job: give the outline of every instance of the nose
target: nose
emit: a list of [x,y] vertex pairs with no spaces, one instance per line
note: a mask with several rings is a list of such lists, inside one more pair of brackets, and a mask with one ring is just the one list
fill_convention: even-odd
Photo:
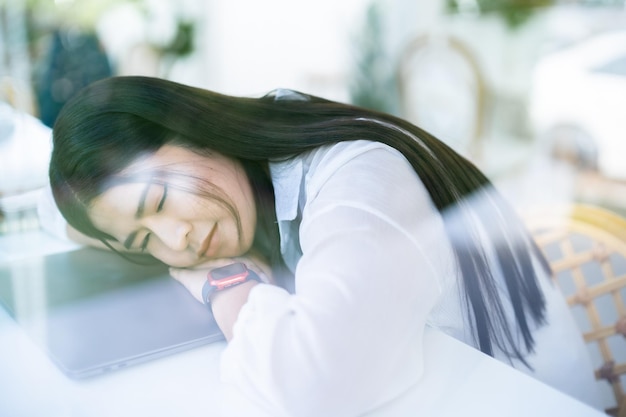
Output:
[[175,251],[184,251],[188,246],[188,234],[192,229],[192,225],[186,221],[178,219],[160,217],[158,218],[145,218],[145,226],[155,234],[166,246]]

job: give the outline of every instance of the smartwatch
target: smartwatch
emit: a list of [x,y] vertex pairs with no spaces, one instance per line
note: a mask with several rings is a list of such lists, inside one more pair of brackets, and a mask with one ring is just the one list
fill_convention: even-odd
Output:
[[211,270],[207,276],[207,281],[204,283],[202,291],[202,298],[205,304],[210,304],[210,295],[215,292],[223,290],[227,288],[239,285],[245,282],[253,280],[259,282],[263,282],[256,273],[248,268],[244,263],[239,262]]

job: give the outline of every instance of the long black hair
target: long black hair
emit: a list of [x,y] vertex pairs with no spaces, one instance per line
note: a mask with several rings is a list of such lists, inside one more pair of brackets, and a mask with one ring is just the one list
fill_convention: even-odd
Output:
[[[511,207],[501,198],[485,175],[470,162],[427,132],[404,120],[390,115],[295,92],[292,99],[282,100],[274,92],[260,98],[233,97],[160,79],[134,76],[109,78],[92,84],[74,97],[62,110],[53,129],[54,144],[50,167],[50,180],[57,205],[69,224],[86,235],[102,239],[110,238],[92,224],[88,216],[89,203],[104,190],[108,181],[143,153],[157,150],[166,143],[175,143],[197,150],[210,149],[241,161],[251,181],[259,210],[259,224],[254,243],[275,265],[279,262],[278,239],[273,202],[273,191],[267,168],[268,159],[287,158],[326,144],[363,139],[381,142],[398,150],[406,157],[425,186],[435,206],[443,216],[445,228],[460,268],[469,317],[480,349],[493,356],[495,345],[510,356],[524,361],[525,353],[533,350],[532,322],[538,325],[544,322],[545,303],[532,262],[532,252],[541,257]],[[496,256],[511,304],[500,298],[497,284],[487,258],[488,250]],[[520,333],[509,327],[506,313],[511,306]],[[472,204],[471,198],[486,193],[480,204]],[[482,236],[486,230],[493,237],[490,247]],[[456,213],[449,222],[444,214],[452,210]]]

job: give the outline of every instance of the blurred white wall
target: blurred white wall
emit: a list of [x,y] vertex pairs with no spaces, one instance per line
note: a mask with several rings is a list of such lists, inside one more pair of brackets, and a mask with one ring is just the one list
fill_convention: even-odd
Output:
[[[261,2],[253,0],[208,0],[205,11],[207,18],[203,48],[207,65],[203,85],[208,88],[232,94],[261,94],[276,87],[292,88],[343,101],[349,100],[348,88],[356,54],[355,38],[362,35],[366,9],[374,0],[318,0],[314,2],[304,2],[284,0],[268,0]],[[383,22],[386,32],[384,41],[392,57],[401,46],[417,33],[435,28],[440,18],[443,0],[379,0],[383,11]]]
[[313,2],[299,2],[287,0],[266,0],[262,2],[255,0],[208,0],[205,7],[206,23],[204,30],[204,44],[200,46],[205,56],[206,72],[200,81],[204,87],[231,94],[246,95],[258,95],[278,87],[291,88],[328,96],[338,99],[347,99],[347,92],[344,85],[354,54],[350,40],[361,21],[364,10],[369,0],[320,0]]

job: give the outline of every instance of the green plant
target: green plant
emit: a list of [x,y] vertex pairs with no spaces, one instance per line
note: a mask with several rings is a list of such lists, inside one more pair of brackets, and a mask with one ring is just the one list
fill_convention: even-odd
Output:
[[520,27],[536,12],[547,7],[555,5],[558,0],[473,0],[469,1],[465,0],[446,0],[446,8],[449,13],[460,13],[469,10],[485,15],[492,14],[500,15],[511,29],[515,29]]
[[349,88],[350,92],[351,102],[356,105],[393,114],[396,105],[395,74],[390,58],[385,47],[384,30],[381,6],[374,1],[369,6],[366,12],[365,21],[359,34],[354,40],[356,53],[355,68]]

